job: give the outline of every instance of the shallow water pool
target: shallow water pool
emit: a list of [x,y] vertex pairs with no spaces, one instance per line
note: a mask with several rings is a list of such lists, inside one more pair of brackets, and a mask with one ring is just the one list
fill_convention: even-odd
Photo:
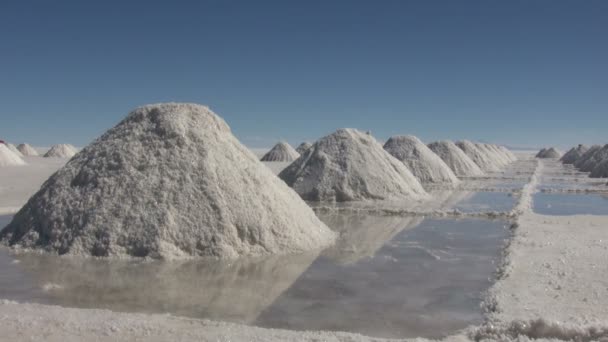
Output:
[[471,192],[469,196],[456,203],[452,208],[466,213],[483,212],[489,212],[493,211],[502,212],[507,212],[512,210],[517,201],[517,195],[507,192]]
[[101,308],[131,312],[167,312],[177,315],[243,323],[257,326],[304,330],[316,329],[348,331],[381,337],[441,337],[482,320],[480,305],[482,294],[492,283],[496,263],[508,232],[505,221],[480,219],[429,219],[359,215],[330,214],[319,216],[333,229],[341,234],[336,245],[320,253],[232,261],[204,260],[181,262],[98,260],[25,254],[13,257],[6,248],[0,248],[0,298],[56,304],[70,307]]
[[581,214],[598,215],[608,215],[608,194],[571,194],[549,193],[544,193],[540,192],[535,194],[533,200],[533,208],[534,212],[545,215],[577,215]]

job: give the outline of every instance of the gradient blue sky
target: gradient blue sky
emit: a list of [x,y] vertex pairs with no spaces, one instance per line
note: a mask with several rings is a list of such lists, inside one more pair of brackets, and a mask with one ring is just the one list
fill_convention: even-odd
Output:
[[0,139],[45,146],[66,141],[82,147],[121,119],[137,105],[168,101],[183,101],[207,104],[226,120],[243,143],[255,147],[269,146],[281,138],[294,144],[325,135],[340,127],[353,127],[370,131],[381,140],[393,134],[414,134],[425,140],[466,138],[520,146],[558,145],[564,147],[576,143],[608,143],[608,1],[553,0],[407,1],[328,1],[52,1],[4,0],[0,2]]

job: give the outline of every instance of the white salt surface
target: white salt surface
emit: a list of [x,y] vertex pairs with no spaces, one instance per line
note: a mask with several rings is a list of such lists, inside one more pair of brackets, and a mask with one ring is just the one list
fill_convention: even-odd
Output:
[[53,175],[1,233],[4,242],[23,248],[35,248],[62,254],[124,257],[135,256],[161,258],[185,258],[195,256],[211,256],[231,258],[244,255],[283,254],[323,248],[332,243],[335,236],[314,214],[310,208],[232,135],[227,124],[207,108],[199,105],[170,103],[141,107],[72,158],[68,164]]
[[409,136],[395,136],[388,139],[383,148],[394,157],[403,162],[414,175],[422,183],[440,183],[455,184],[459,183],[458,178],[444,161],[432,151],[421,141],[417,137],[408,135]]
[[390,155],[371,135],[352,129],[342,129],[320,139],[298,159],[278,175],[282,179],[306,200],[317,201],[330,201],[383,200],[398,199],[421,200],[427,198],[427,194],[420,183],[404,164]]
[[26,164],[20,156],[16,154],[4,144],[0,143],[0,167],[8,167],[25,165]]
[[441,141],[437,142],[429,143],[428,147],[446,163],[458,177],[467,176],[482,176],[484,173],[475,162],[468,157],[464,152],[451,141]]

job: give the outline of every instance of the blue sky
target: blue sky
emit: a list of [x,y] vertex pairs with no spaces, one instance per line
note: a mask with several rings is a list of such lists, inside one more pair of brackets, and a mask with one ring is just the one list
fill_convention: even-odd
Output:
[[0,139],[43,145],[65,142],[83,146],[119,121],[133,108],[148,103],[176,101],[205,103],[226,120],[243,143],[255,147],[271,146],[277,139],[285,139],[294,144],[323,136],[342,126],[370,130],[381,140],[395,134],[415,134],[425,141],[464,138],[521,146],[557,145],[564,147],[577,143],[608,143],[608,1],[551,0],[409,1],[329,1],[52,1],[4,0],[0,2]]

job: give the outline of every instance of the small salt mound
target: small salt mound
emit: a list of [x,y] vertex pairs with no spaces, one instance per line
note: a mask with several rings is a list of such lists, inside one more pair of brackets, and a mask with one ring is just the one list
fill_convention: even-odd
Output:
[[292,161],[298,158],[299,154],[292,146],[285,142],[279,142],[268,152],[261,158],[261,161],[274,162],[285,162]]
[[427,199],[427,194],[417,179],[412,174],[403,163],[393,157],[370,135],[354,129],[340,129],[333,133],[320,139],[298,159],[278,175],[282,179],[306,200],[321,201],[347,201],[372,199],[377,200],[410,200]]
[[81,151],[44,183],[42,187],[14,217],[12,221],[0,234],[0,239],[10,245],[44,250],[61,254],[123,257],[130,256],[174,259],[201,256],[231,258],[243,255],[287,254],[320,249],[333,243],[336,235],[320,221],[300,197],[258,160],[256,156],[236,139],[226,122],[206,107],[194,104],[167,103],[141,107],[133,111],[122,121]]
[[[595,150],[595,152],[590,155],[584,162],[579,165],[579,170],[585,172],[592,172],[602,163],[606,160],[608,160],[608,144],[600,148]],[[598,170],[595,174],[596,174],[602,173]],[[598,177],[593,175],[592,175],[592,177]]]
[[499,164],[494,157],[490,156],[488,152],[484,148],[480,148],[470,141],[465,140],[454,143],[485,172],[492,172],[500,170]]
[[601,149],[602,149],[602,145],[592,145],[586,152],[581,155],[581,157],[576,160],[574,164],[575,167],[580,169],[588,160],[592,158],[595,153]]
[[308,142],[302,142],[296,149],[296,151],[300,154],[302,154],[311,147],[312,147],[312,144]]
[[479,143],[475,145],[486,151],[488,155],[495,159],[497,163],[501,166],[503,166],[507,165],[513,161],[513,160],[496,146],[496,145],[484,143]]
[[0,167],[25,165],[26,164],[22,159],[4,144],[0,142]]
[[32,147],[28,144],[22,143],[17,146],[17,149],[25,156],[37,156],[39,155],[37,151]]
[[66,158],[70,158],[74,156],[78,151],[79,150],[75,147],[69,144],[59,144],[52,146],[44,155],[44,157]]
[[20,152],[16,146],[10,143],[6,143],[6,146],[15,154],[20,157],[21,157],[25,156]]
[[572,148],[560,158],[560,161],[564,164],[574,164],[589,148],[584,145],[580,144],[576,147]]
[[408,135],[409,136],[396,136],[389,138],[384,145],[384,149],[394,157],[403,162],[414,175],[422,183],[446,183],[455,184],[460,181],[446,163],[433,152],[421,141],[417,137]]
[[484,173],[475,162],[468,157],[464,152],[451,141],[438,141],[428,145],[428,147],[442,159],[452,170],[457,177],[468,176],[482,176]]
[[544,159],[551,158],[559,158],[561,157],[561,153],[557,150],[555,148],[551,147],[552,148],[544,148],[539,151],[536,155],[535,157]]

